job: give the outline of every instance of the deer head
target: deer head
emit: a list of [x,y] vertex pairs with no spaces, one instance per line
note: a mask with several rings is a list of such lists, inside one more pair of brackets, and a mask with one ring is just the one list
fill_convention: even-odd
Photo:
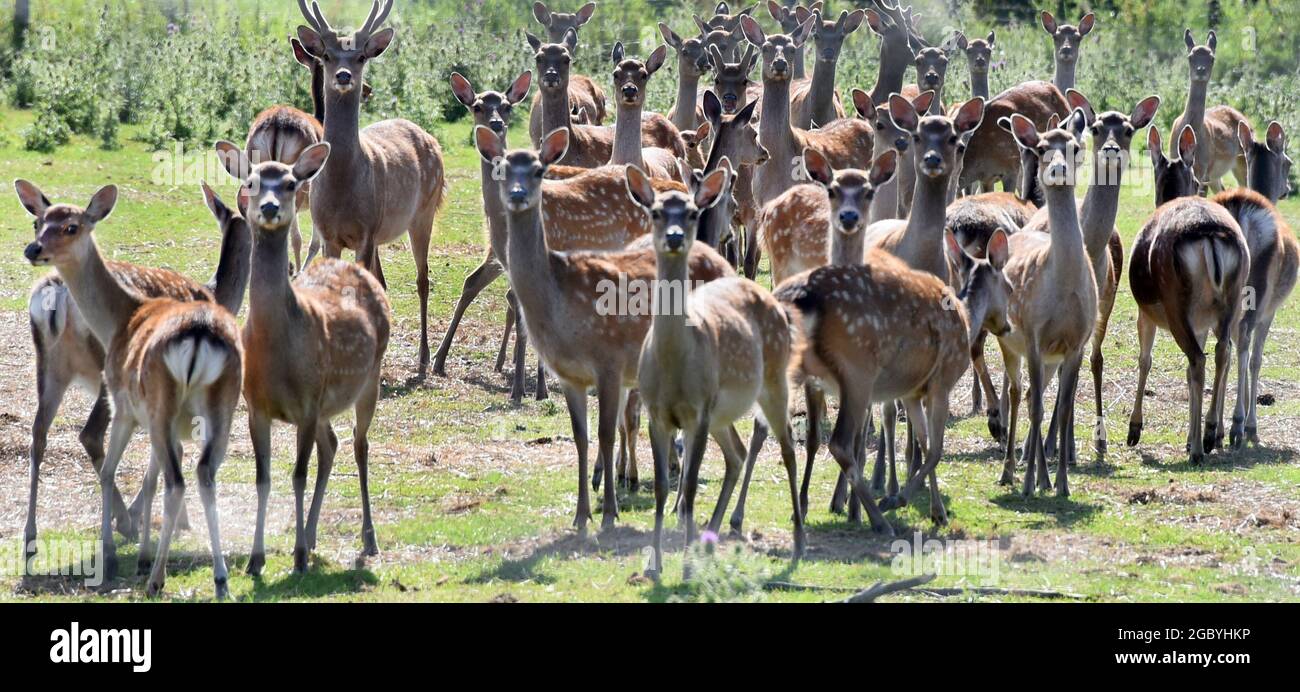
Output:
[[310,13],[304,0],[298,0],[300,11],[310,26],[299,26],[297,30],[298,38],[307,53],[320,62],[324,68],[326,85],[333,92],[344,95],[349,94],[364,82],[364,71],[367,63],[383,54],[390,46],[396,33],[391,27],[380,29],[392,9],[393,0],[384,0],[382,7],[379,0],[374,0],[371,11],[362,27],[350,35],[339,33],[329,25],[317,3],[313,0]]
[[1093,30],[1095,23],[1095,15],[1091,13],[1086,14],[1080,21],[1078,25],[1058,25],[1056,20],[1050,12],[1042,11],[1041,16],[1042,26],[1053,38],[1056,61],[1060,63],[1071,65],[1077,62],[1082,40]]
[[1203,83],[1210,81],[1216,57],[1217,39],[1216,32],[1210,31],[1206,45],[1198,46],[1190,29],[1186,29],[1184,37],[1188,52],[1188,57],[1191,81]]
[[734,115],[725,115],[723,107],[717,96],[711,91],[705,91],[703,106],[706,122],[714,135],[714,148],[727,153],[728,158],[737,165],[762,164],[769,160],[771,154],[758,142],[758,133],[752,121],[753,114],[757,106],[757,101],[751,102]]
[[819,19],[815,14],[790,35],[780,34],[766,35],[757,21],[747,15],[741,17],[740,26],[746,40],[752,45],[760,50],[763,62],[763,77],[765,81],[781,82],[790,80],[792,75],[792,66],[795,52],[805,44]]
[[573,29],[569,29],[564,35],[561,41],[556,43],[544,43],[537,37],[530,33],[526,33],[526,38],[535,53],[535,68],[542,90],[552,91],[567,88],[573,56],[576,50],[577,34]]
[[115,185],[105,186],[95,193],[85,208],[64,204],[54,205],[33,183],[20,179],[14,182],[16,193],[22,205],[34,219],[35,239],[25,248],[24,256],[34,266],[79,266],[91,252],[92,232],[96,225],[110,215],[117,201],[118,191]]
[[1088,119],[1083,110],[1076,108],[1060,126],[1040,134],[1032,121],[1020,114],[1011,115],[1012,132],[1020,147],[1035,149],[1039,160],[1039,179],[1045,188],[1056,188],[1073,187],[1082,151],[1082,141],[1087,128]]
[[1269,124],[1264,142],[1256,140],[1252,129],[1246,122],[1239,123],[1238,138],[1247,159],[1249,186],[1274,201],[1289,196],[1291,191],[1289,177],[1292,161],[1285,151],[1286,139],[1282,125],[1275,120]]
[[[852,99],[858,117],[871,123],[873,127],[876,141],[892,148],[905,155],[912,141],[912,133],[897,126],[890,116],[889,104],[875,106],[869,94],[861,89],[853,89]],[[910,101],[916,113],[924,113],[928,111],[936,95],[934,91],[925,91]]]
[[837,61],[842,50],[845,38],[859,28],[864,20],[865,14],[862,10],[842,11],[837,19],[833,21],[820,21],[820,11],[813,11],[812,16],[819,18],[814,24],[813,39],[816,50],[816,59],[820,62],[833,63]]
[[951,175],[956,169],[957,151],[965,134],[977,128],[982,123],[984,112],[984,99],[977,97],[962,104],[951,119],[940,115],[923,117],[913,104],[898,94],[890,96],[889,109],[890,118],[898,129],[909,132],[916,150],[914,155],[918,174],[932,179]]
[[984,331],[997,336],[1003,336],[1012,330],[1006,316],[1014,288],[1003,272],[1010,256],[1008,234],[1002,229],[996,229],[988,240],[985,256],[981,259],[971,255],[963,249],[951,231],[944,232],[947,250],[963,267],[964,280],[958,296],[970,317],[970,344],[978,343],[979,334]]
[[939,90],[945,82],[947,69],[949,61],[945,49],[932,47],[922,49],[916,53],[914,60],[918,77],[918,87],[923,90]]
[[724,113],[734,113],[747,98],[747,91],[752,82],[749,76],[757,62],[758,57],[753,46],[748,46],[738,62],[734,63],[727,62],[722,51],[717,46],[710,46],[709,51],[710,59],[713,65],[715,74],[712,90],[721,101]]
[[695,187],[693,194],[672,191],[656,194],[652,182],[646,173],[636,166],[627,166],[626,181],[629,196],[635,204],[649,212],[652,222],[652,239],[655,250],[659,256],[684,257],[688,255],[698,235],[701,213],[715,206],[725,195],[730,173],[730,166],[722,167],[703,177]]
[[526,97],[532,83],[532,71],[524,71],[510,86],[506,92],[487,91],[476,93],[467,79],[454,71],[450,78],[453,95],[470,110],[476,125],[484,126],[501,135],[507,133],[514,107]]
[[503,139],[488,128],[476,126],[474,132],[476,147],[482,159],[497,168],[500,180],[499,193],[506,209],[514,214],[538,208],[541,200],[542,181],[548,168],[563,158],[569,146],[569,131],[563,128],[552,131],[542,138],[540,151],[536,152],[525,150],[506,151]]
[[1148,148],[1154,168],[1157,207],[1177,198],[1199,195],[1203,185],[1195,176],[1194,169],[1197,145],[1196,131],[1188,124],[1180,131],[1176,145],[1178,159],[1169,159],[1163,151],[1160,133],[1156,127],[1151,127],[1148,136]]
[[[1097,115],[1087,97],[1077,90],[1069,89],[1066,96],[1071,108],[1082,110],[1088,120],[1095,160],[1094,181],[1117,180],[1117,173],[1127,166],[1127,159],[1135,133],[1151,124],[1161,103],[1160,97],[1152,96],[1145,98],[1138,103],[1129,115],[1116,111],[1110,111]],[[1107,171],[1107,176],[1099,177],[1103,171]]]
[[248,199],[247,210],[249,224],[261,231],[288,231],[296,214],[296,201],[298,189],[315,178],[325,165],[331,149],[329,142],[321,142],[305,148],[292,165],[271,161],[253,164],[243,149],[228,141],[218,141],[215,146],[223,166],[230,175],[242,183],[240,195]]
[[533,14],[535,18],[543,27],[547,29],[548,39],[551,43],[559,43],[563,42],[565,34],[571,30],[575,32],[575,38],[579,29],[591,20],[596,9],[596,3],[590,2],[581,7],[576,13],[570,14],[553,12],[542,2],[534,2],[533,7]]
[[961,32],[957,32],[953,40],[954,46],[965,54],[972,75],[987,75],[992,61],[992,54],[995,43],[995,32],[991,31],[986,38],[970,40]]
[[812,147],[803,151],[803,165],[809,179],[826,189],[831,208],[831,223],[837,234],[854,235],[863,229],[877,188],[889,182],[894,176],[897,169],[898,153],[893,150],[887,150],[875,159],[869,172],[851,169],[834,171],[826,157]]
[[667,24],[661,22],[658,27],[667,45],[671,47],[677,52],[679,69],[681,75],[688,78],[697,79],[707,72],[709,68],[709,55],[704,35],[684,39],[670,28]]
[[626,58],[622,42],[616,42],[611,54],[611,59],[615,66],[613,74],[613,85],[622,105],[626,107],[637,108],[643,107],[648,79],[664,65],[667,55],[667,48],[663,45],[658,46],[644,62],[633,58]]

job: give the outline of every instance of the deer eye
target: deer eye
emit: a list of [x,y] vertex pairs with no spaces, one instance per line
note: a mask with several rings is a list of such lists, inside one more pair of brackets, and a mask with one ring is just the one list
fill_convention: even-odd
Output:
[[472,106],[472,110],[476,113],[481,113],[482,111],[482,106],[479,104],[475,104]]
[[949,140],[949,143],[955,145],[958,143],[959,139],[956,135],[952,135]]
[[294,192],[296,185],[296,183],[292,181],[286,183],[284,187],[287,192]]
[[71,224],[64,229],[65,235],[76,235],[79,229],[78,225],[74,224]]

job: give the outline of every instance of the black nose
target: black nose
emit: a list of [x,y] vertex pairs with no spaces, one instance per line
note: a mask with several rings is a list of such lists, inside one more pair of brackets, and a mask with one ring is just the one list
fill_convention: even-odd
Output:
[[277,204],[268,202],[260,206],[260,210],[264,219],[272,219],[276,217],[280,210],[280,206]]
[[509,194],[511,201],[517,202],[521,202],[525,200],[527,196],[526,190],[521,186],[515,186],[510,189]]
[[352,74],[346,70],[341,70],[336,73],[336,80],[339,85],[349,85],[352,81]]
[[635,98],[639,92],[638,88],[632,85],[628,85],[623,87],[622,92],[625,98],[630,99]]
[[784,73],[788,67],[788,63],[784,59],[780,60],[774,61],[772,66],[774,71],[778,73]]
[[856,227],[860,220],[860,214],[855,210],[850,209],[840,210],[839,216],[840,224],[846,228],[852,228]]
[[665,242],[668,249],[675,251],[680,250],[684,246],[685,234],[681,229],[672,229],[667,232],[665,238]]
[[942,158],[936,153],[928,153],[924,158],[924,162],[927,167],[936,168],[942,165]]
[[897,150],[901,152],[905,152],[909,145],[909,140],[905,138],[899,138],[895,140],[894,145]]
[[25,258],[30,262],[35,262],[41,253],[42,247],[39,243],[33,242],[26,247],[24,253]]
[[489,124],[490,129],[498,133],[502,132],[505,128],[504,122],[500,120],[492,120]]

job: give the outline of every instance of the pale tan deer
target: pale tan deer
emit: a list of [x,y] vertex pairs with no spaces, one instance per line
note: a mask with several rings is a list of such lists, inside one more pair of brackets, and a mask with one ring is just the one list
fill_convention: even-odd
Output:
[[660,45],[643,61],[626,56],[622,42],[616,42],[610,56],[614,66],[614,84],[618,114],[614,130],[614,139],[609,164],[619,166],[633,165],[645,171],[656,179],[683,181],[676,161],[686,153],[678,135],[675,148],[643,147],[641,125],[649,79],[664,65],[667,57],[667,46]]
[[1266,133],[1266,137],[1262,142],[1256,139],[1253,131],[1247,123],[1239,123],[1238,128],[1238,137],[1247,161],[1247,186],[1262,195],[1274,204],[1291,194],[1289,175],[1293,162],[1286,152],[1286,136],[1281,123],[1274,121],[1269,124]]
[[[248,213],[253,232],[253,266],[249,313],[242,337],[245,354],[244,392],[255,459],[258,501],[257,522],[247,570],[257,576],[265,564],[264,531],[270,488],[271,432],[273,420],[288,423],[296,427],[297,443],[293,481],[296,513],[294,571],[307,572],[309,552],[315,549],[318,522],[338,443],[330,421],[351,408],[355,413],[353,443],[361,493],[363,555],[378,555],[370,505],[368,477],[368,434],[379,396],[381,364],[391,331],[391,313],[387,296],[376,278],[359,266],[331,258],[309,265],[292,284],[283,269],[288,245],[287,228],[295,212],[296,187],[317,178],[332,152],[328,142],[310,146],[291,167],[275,161],[252,165],[243,151],[225,141],[215,145],[228,172],[243,183],[243,191],[250,196]],[[309,515],[303,504],[312,449],[318,449],[317,473]]]
[[[823,0],[818,0],[806,6],[800,5],[789,6],[783,5],[773,0],[768,0],[767,7],[769,14],[778,24],[782,32],[788,34],[794,31],[811,17],[814,12],[821,13],[823,6]],[[801,48],[795,52],[792,62],[793,78],[797,80],[804,80],[807,75],[805,65],[805,50]]]
[[[111,419],[109,391],[103,383],[105,352],[66,287],[56,271],[36,281],[29,298],[29,318],[36,360],[37,410],[33,421],[30,453],[29,492],[24,538],[25,558],[35,554],[37,532],[36,505],[40,471],[51,425],[67,390],[75,384],[97,398],[78,437],[98,477],[104,458],[104,440]],[[204,286],[174,272],[106,260],[105,265],[115,280],[141,296],[187,301],[196,300],[214,302],[236,315],[241,307],[249,277],[251,237],[243,217],[228,208],[206,184],[202,186],[206,203],[219,224],[221,235],[220,255],[214,277]],[[115,484],[112,498],[117,531],[133,541],[138,535],[133,519],[142,511],[143,496],[139,496],[128,511]],[[183,529],[189,525],[183,508],[177,524]],[[159,467],[151,466],[149,472],[156,477]]]
[[971,96],[989,99],[991,95],[988,79],[996,37],[995,31],[990,31],[986,38],[968,39],[960,30],[954,37],[954,46],[966,56],[969,72]]
[[1247,186],[1247,173],[1246,160],[1238,136],[1239,126],[1249,123],[1243,114],[1230,106],[1220,105],[1207,109],[1207,94],[1216,58],[1217,38],[1215,31],[1211,31],[1206,45],[1198,46],[1189,28],[1184,36],[1188,52],[1190,86],[1184,111],[1175,121],[1172,133],[1180,133],[1184,125],[1190,125],[1195,132],[1198,144],[1195,173],[1197,178],[1208,185],[1209,189],[1216,192],[1224,189],[1222,178],[1230,172],[1236,177],[1239,186]]
[[730,172],[722,167],[704,176],[694,194],[668,193],[656,195],[648,177],[636,167],[628,167],[627,179],[630,196],[654,218],[653,243],[656,254],[658,308],[640,354],[637,380],[649,414],[652,447],[655,460],[655,514],[653,574],[661,574],[663,513],[668,492],[669,448],[678,429],[687,435],[683,468],[684,480],[680,513],[688,547],[695,539],[694,506],[700,468],[710,435],[723,451],[727,472],[708,528],[718,533],[732,493],[746,463],[746,450],[733,424],[757,407],[760,413],[749,457],[754,458],[768,427],[776,433],[788,479],[794,526],[793,559],[798,561],[804,544],[792,431],[788,422],[786,377],[791,347],[791,331],[784,311],[770,293],[744,278],[721,278],[693,291],[688,263],[703,213],[723,197]]
[[[835,87],[835,80],[838,62],[846,37],[857,30],[863,23],[866,14],[861,10],[843,11],[835,21],[824,21],[819,10],[812,13],[814,20],[812,36],[814,60],[813,73],[810,79],[802,79],[796,75],[791,90],[791,121],[794,126],[806,130],[813,126],[822,127],[845,117],[845,111]],[[794,64],[802,62],[802,50],[796,50]]]
[[[794,50],[803,45],[813,30],[816,20],[812,17],[791,35],[777,34],[767,35],[752,17],[742,16],[741,28],[746,38],[762,54],[764,94],[760,108],[759,141],[772,157],[767,163],[756,167],[753,181],[754,207],[760,210],[787,190],[804,181],[795,178],[801,167],[801,156],[804,149],[815,148],[837,168],[869,169],[872,160],[873,132],[869,123],[856,119],[839,120],[819,130],[807,131],[796,128],[791,123],[790,99],[791,79],[790,64]],[[755,233],[748,230],[744,266],[745,275],[751,278],[756,275],[761,252]]]
[[[535,2],[533,6],[533,17],[546,29],[547,41],[554,44],[563,43],[568,32],[572,31],[574,35],[574,45],[569,57],[576,55],[578,31],[595,15],[596,3],[592,2],[586,3],[574,14],[551,12],[543,2]],[[591,77],[575,74],[570,76],[566,85],[569,100],[575,111],[585,111],[591,125],[602,125],[608,116],[606,95],[603,89]],[[535,147],[544,131],[542,103],[542,91],[535,95],[531,106],[529,128],[530,139]]]
[[1090,12],[1084,15],[1077,25],[1059,24],[1054,16],[1049,11],[1042,11],[1040,17],[1043,28],[1052,37],[1054,45],[1053,53],[1055,70],[1052,82],[1062,93],[1076,86],[1076,76],[1082,41],[1094,29],[1096,17]]
[[669,110],[667,116],[683,135],[696,130],[702,121],[698,108],[700,88],[699,81],[709,71],[710,59],[703,35],[694,37],[684,38],[676,33],[666,23],[660,22],[658,27],[667,45],[673,48],[678,57],[678,83],[677,94],[673,105]]
[[311,28],[299,27],[299,39],[310,54],[323,63],[327,76],[325,140],[331,144],[330,163],[313,182],[311,200],[314,230],[322,236],[326,257],[339,257],[344,248],[355,249],[357,258],[383,284],[384,280],[377,248],[408,234],[417,272],[416,286],[420,301],[420,342],[417,374],[423,378],[430,360],[428,337],[428,252],[436,215],[446,199],[448,183],[439,141],[412,122],[399,119],[381,121],[359,130],[360,85],[368,62],[384,54],[396,35],[392,27],[380,29],[392,8],[393,0],[375,1],[366,22],[352,35],[340,35],[331,27],[315,3],[309,14],[303,0],[298,3]]
[[[1019,114],[1011,116],[1012,131],[1022,146],[1038,150],[1039,172],[1049,215],[1049,233],[1017,233],[1010,238],[1010,257],[1004,268],[1011,291],[1007,309],[1008,331],[998,336],[1008,377],[1009,410],[1005,461],[1001,483],[1013,484],[1016,423],[1021,392],[1019,374],[1022,361],[1028,361],[1030,391],[1030,427],[1023,451],[1026,468],[1023,493],[1030,496],[1037,488],[1051,488],[1043,442],[1044,398],[1049,377],[1059,369],[1059,390],[1070,394],[1060,400],[1060,449],[1073,449],[1074,395],[1084,349],[1096,327],[1098,308],[1098,290],[1085,244],[1074,192],[1075,174],[1089,117],[1079,108],[1059,128],[1040,134],[1031,120]],[[1069,496],[1067,464],[1063,454],[1058,463],[1055,486],[1058,497]]]
[[[595,387],[598,400],[598,463],[612,462],[616,428],[625,409],[628,391],[635,387],[637,359],[649,324],[649,315],[629,304],[624,312],[617,307],[620,282],[651,282],[656,274],[653,246],[645,242],[619,252],[558,252],[552,249],[543,214],[543,182],[546,169],[564,157],[569,133],[562,127],[544,137],[540,152],[506,149],[501,139],[485,127],[475,127],[475,140],[480,156],[500,170],[499,194],[507,211],[507,269],[513,285],[529,287],[517,295],[529,335],[548,368],[560,379],[565,391],[578,458],[578,502],[574,524],[583,538],[591,515],[587,476],[587,390]],[[714,251],[699,244],[691,252],[691,279],[700,282],[735,274],[725,260]],[[603,528],[612,528],[618,511],[614,482],[605,482]],[[582,199],[584,212],[590,214],[590,199]],[[641,211],[641,224],[650,224]],[[626,179],[622,188],[626,199]]]
[[[1142,228],[1134,243],[1129,271],[1130,286],[1138,308],[1139,367],[1136,397],[1129,430],[1128,445],[1139,444],[1144,423],[1143,402],[1157,328],[1168,330],[1188,360],[1189,419],[1186,446],[1190,464],[1197,465],[1222,444],[1225,401],[1231,357],[1231,340],[1237,334],[1252,270],[1250,251],[1239,224],[1225,207],[1200,197],[1200,185],[1193,175],[1198,149],[1194,130],[1187,124],[1180,132],[1177,142],[1178,160],[1168,160],[1161,151],[1158,131],[1152,127],[1149,141],[1156,164],[1158,207]],[[1202,425],[1206,355],[1203,348],[1210,331],[1215,332],[1215,374],[1209,410]]]
[[[36,218],[36,238],[25,250],[25,258],[35,266],[54,266],[94,336],[104,347],[104,376],[114,409],[108,450],[99,469],[101,486],[101,547],[106,579],[116,577],[117,561],[113,535],[114,504],[120,505],[115,479],[117,466],[137,426],[148,429],[154,465],[160,467],[165,480],[164,519],[156,553],[149,541],[152,474],[146,474],[140,535],[141,568],[153,555],[147,595],[158,596],[165,583],[170,542],[184,501],[181,440],[195,438],[202,448],[196,471],[211,546],[215,595],[219,600],[228,596],[228,575],[221,546],[216,494],[216,472],[225,457],[233,415],[239,399],[242,356],[237,323],[228,310],[208,300],[177,301],[167,297],[145,298],[121,284],[103,258],[92,233],[117,204],[117,187],[110,185],[98,190],[85,209],[63,204],[53,206],[35,185],[21,179],[14,184],[22,205]],[[287,264],[287,238],[285,260],[276,269],[285,276]],[[162,275],[154,275],[153,281],[169,281]],[[133,271],[119,264],[117,273]],[[169,292],[182,292],[186,287],[169,288]]]

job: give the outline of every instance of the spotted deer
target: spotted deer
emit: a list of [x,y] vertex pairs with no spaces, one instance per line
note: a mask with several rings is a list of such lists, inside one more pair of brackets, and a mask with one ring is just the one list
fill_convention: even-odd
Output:
[[[1025,475],[1023,493],[1028,496],[1038,489],[1050,489],[1042,429],[1047,381],[1054,371],[1059,371],[1059,389],[1066,393],[1059,400],[1060,449],[1073,449],[1074,396],[1084,349],[1097,325],[1098,291],[1085,241],[1074,192],[1076,171],[1089,116],[1077,108],[1060,128],[1040,134],[1031,120],[1019,114],[1011,116],[1012,131],[1022,146],[1038,151],[1039,171],[1049,216],[1049,233],[1015,233],[1010,240],[1010,256],[1005,265],[1005,275],[1011,294],[1007,302],[1007,331],[997,336],[1008,376],[1008,417],[1006,454],[1001,483],[1012,484],[1014,476],[1017,420],[1021,389],[1019,374],[1022,361],[1028,364],[1030,392],[1030,427],[1024,447]],[[1055,487],[1058,496],[1069,496],[1066,454],[1058,459]]]
[[428,252],[436,215],[446,200],[448,183],[439,141],[412,122],[400,119],[380,121],[360,130],[360,85],[368,62],[384,54],[396,36],[392,27],[380,29],[393,7],[393,0],[375,1],[364,25],[351,35],[341,35],[331,27],[316,3],[309,13],[304,0],[299,0],[299,6],[310,27],[299,26],[298,37],[310,55],[321,61],[327,74],[325,140],[331,144],[330,163],[312,183],[311,207],[314,229],[322,236],[326,257],[339,257],[344,248],[354,249],[358,260],[385,284],[377,247],[397,240],[403,233],[409,237],[417,273],[416,286],[420,301],[420,342],[417,373],[423,377],[431,360],[428,339]]
[[[1133,245],[1128,282],[1138,306],[1139,369],[1135,404],[1130,420],[1128,445],[1139,444],[1144,424],[1143,402],[1157,328],[1168,330],[1188,360],[1189,417],[1186,444],[1190,464],[1197,465],[1222,444],[1224,408],[1233,336],[1237,336],[1252,271],[1250,249],[1237,221],[1226,207],[1200,197],[1200,185],[1194,176],[1198,147],[1193,126],[1184,124],[1177,141],[1178,160],[1169,160],[1160,149],[1160,134],[1152,127],[1148,141],[1156,168],[1158,208],[1141,229]],[[1215,373],[1210,406],[1202,423],[1206,357],[1204,346],[1211,330],[1216,334]]]
[[[574,35],[574,45],[569,57],[576,55],[576,46],[579,29],[591,20],[596,9],[596,2],[585,3],[576,13],[570,14],[551,12],[543,2],[535,2],[533,6],[533,17],[546,29],[547,41],[553,44],[563,43],[568,32],[572,31]],[[602,125],[608,116],[606,95],[603,89],[590,77],[574,74],[569,77],[566,86],[569,101],[577,112],[585,111],[590,125]],[[529,128],[530,139],[535,147],[544,131],[542,101],[543,95],[540,90],[535,96],[531,105]]]
[[1238,123],[1238,137],[1247,161],[1247,186],[1275,204],[1281,199],[1287,197],[1292,193],[1289,177],[1293,162],[1286,152],[1286,136],[1281,123],[1274,121],[1269,124],[1266,133],[1266,137],[1262,142],[1256,139],[1253,131],[1247,123]]
[[[578,495],[575,526],[583,537],[591,516],[587,477],[587,391],[594,387],[599,401],[598,463],[612,461],[616,429],[626,407],[628,391],[636,386],[637,359],[650,323],[648,314],[623,315],[608,305],[621,281],[650,283],[656,274],[653,246],[644,242],[618,252],[560,252],[552,249],[543,214],[545,169],[563,159],[568,142],[568,129],[557,129],[544,137],[540,153],[526,150],[507,151],[501,139],[485,127],[475,127],[475,140],[480,157],[498,167],[503,179],[497,188],[507,212],[507,269],[512,285],[529,287],[517,296],[528,332],[540,356],[562,384],[569,410],[579,466]],[[700,244],[691,250],[691,281],[706,281],[734,274],[725,260],[714,251]],[[603,529],[613,528],[617,513],[615,483],[605,482]],[[590,209],[590,197],[583,197],[583,209]],[[642,210],[640,223],[649,225]],[[626,200],[626,178],[621,181]]]
[[718,533],[732,493],[747,461],[746,450],[733,424],[757,407],[760,412],[749,454],[750,460],[756,457],[767,428],[773,430],[779,442],[793,507],[795,561],[801,555],[804,543],[792,430],[788,423],[786,375],[791,348],[790,328],[784,311],[770,293],[744,278],[722,278],[690,291],[689,261],[703,211],[715,205],[724,194],[729,170],[720,168],[704,176],[694,194],[668,193],[656,195],[648,177],[636,167],[627,168],[628,194],[654,218],[653,244],[656,255],[658,306],[640,353],[637,380],[648,411],[655,468],[654,574],[661,574],[663,513],[668,491],[668,457],[674,434],[681,429],[686,435],[683,496],[680,512],[688,546],[695,540],[694,507],[700,469],[710,436],[723,451],[727,472],[708,528]]
[[[287,230],[295,210],[296,188],[321,176],[333,147],[327,142],[308,147],[292,166],[277,162],[251,163],[246,154],[227,141],[215,145],[228,174],[240,181],[249,198],[248,219],[253,230],[253,265],[248,318],[242,336],[246,364],[243,387],[254,453],[258,501],[256,530],[247,568],[250,574],[259,575],[265,564],[264,532],[270,489],[271,430],[274,420],[295,426],[297,442],[293,480],[295,515],[294,571],[307,572],[309,553],[316,548],[317,527],[338,443],[330,421],[351,408],[354,412],[353,444],[359,479],[362,511],[362,553],[368,556],[379,554],[371,514],[368,479],[368,433],[379,397],[381,364],[392,329],[389,301],[377,278],[359,266],[330,258],[311,264],[292,284],[283,269],[288,247]],[[303,504],[312,449],[317,450],[317,474],[309,513]]]
[[1040,18],[1043,28],[1052,37],[1054,45],[1054,60],[1055,70],[1052,82],[1060,92],[1064,92],[1076,86],[1076,73],[1083,39],[1094,29],[1096,17],[1093,13],[1086,13],[1077,25],[1059,24],[1054,16],[1049,11],[1041,11]]
[[709,55],[702,36],[684,38],[676,33],[666,23],[660,22],[658,27],[667,45],[673,48],[678,57],[678,83],[677,94],[673,105],[668,112],[668,118],[684,136],[689,132],[696,130],[702,120],[698,111],[700,80],[708,71],[710,67]]
[[609,164],[621,166],[632,165],[648,172],[655,179],[680,180],[680,171],[677,165],[678,158],[686,153],[678,135],[675,149],[671,150],[657,147],[643,147],[641,132],[642,117],[649,79],[663,66],[667,57],[667,47],[661,44],[644,61],[627,57],[622,43],[617,41],[610,55],[615,66],[614,79],[618,115],[614,129],[614,139]]
[[1221,179],[1230,172],[1236,177],[1239,187],[1247,185],[1247,164],[1238,134],[1241,124],[1249,125],[1245,115],[1230,106],[1221,105],[1206,109],[1207,94],[1216,58],[1217,35],[1211,30],[1206,46],[1198,46],[1189,28],[1184,36],[1188,52],[1190,89],[1184,110],[1175,121],[1172,133],[1180,133],[1184,125],[1190,125],[1196,134],[1198,147],[1195,157],[1196,164],[1195,175],[1213,191],[1221,191],[1225,188]]
[[[216,598],[228,596],[228,574],[221,547],[216,492],[216,471],[225,458],[234,411],[238,402],[243,357],[236,320],[226,308],[204,299],[174,300],[166,293],[183,293],[188,286],[171,285],[161,298],[147,297],[128,288],[116,276],[135,274],[142,283],[189,283],[163,274],[119,264],[112,268],[102,256],[92,231],[112,212],[119,196],[115,185],[99,189],[84,209],[66,204],[53,205],[31,182],[19,179],[14,185],[23,207],[36,219],[36,237],[23,254],[33,266],[54,266],[94,337],[103,346],[104,382],[114,407],[108,448],[98,471],[101,485],[101,547],[105,578],[115,579],[118,565],[113,535],[114,507],[121,515],[121,501],[115,482],[117,467],[136,428],[142,426],[148,430],[153,464],[160,467],[165,482],[164,517],[156,553],[150,544],[151,507],[156,476],[146,473],[140,527],[140,568],[153,561],[146,589],[149,596],[159,595],[165,583],[170,542],[184,502],[185,484],[182,472],[182,440],[194,439],[201,448],[196,474],[210,540]],[[286,276],[287,252],[277,271]]]
[[986,38],[967,39],[964,33],[958,31],[954,38],[955,47],[965,55],[969,69],[970,87],[972,97],[982,97],[988,100],[991,95],[988,78],[995,44],[996,34],[991,30]]
[[[845,117],[845,110],[835,89],[835,80],[838,60],[846,38],[860,27],[865,17],[863,10],[843,11],[835,21],[824,21],[819,10],[812,13],[814,19],[812,37],[815,57],[812,77],[805,80],[795,76],[791,91],[791,121],[794,126],[805,130],[814,126],[822,127]],[[802,48],[795,51],[795,65],[802,60]]]
[[[804,44],[814,27],[815,19],[807,21],[792,35],[776,34],[768,36],[752,17],[743,16],[740,27],[749,43],[759,49],[762,56],[764,93],[760,108],[759,141],[772,157],[767,163],[756,167],[753,182],[754,206],[760,210],[790,188],[804,181],[796,180],[796,174],[802,167],[800,158],[804,149],[812,147],[823,153],[835,168],[869,169],[872,159],[873,135],[870,123],[855,119],[839,120],[819,130],[805,131],[792,126],[790,97],[791,79],[790,63],[793,50]],[[755,234],[747,230],[747,245],[744,266],[745,275],[752,278],[757,272],[761,252]]]
[[[36,359],[37,411],[32,426],[29,474],[29,492],[23,544],[26,560],[35,554],[37,533],[36,506],[40,472],[51,426],[68,389],[75,384],[97,397],[78,437],[98,477],[105,457],[104,443],[111,417],[109,389],[103,383],[106,353],[57,271],[36,281],[29,297],[29,320]],[[220,255],[214,277],[204,286],[170,270],[144,267],[108,260],[103,263],[115,280],[137,294],[151,298],[169,298],[173,300],[214,302],[235,315],[241,309],[249,275],[251,237],[245,221],[204,184],[202,188],[205,201],[218,223],[221,233]],[[128,511],[115,484],[111,488],[116,531],[133,540],[139,536],[133,518],[142,512],[142,494]],[[177,524],[182,528],[189,526],[183,507]],[[156,478],[159,468],[151,465],[149,472]],[[49,200],[41,200],[48,209]]]
[[[788,6],[783,5],[773,0],[768,0],[767,7],[769,14],[778,24],[782,32],[788,34],[794,31],[811,17],[813,13],[823,13],[823,0],[818,0],[807,6],[800,5]],[[807,76],[805,62],[805,50],[801,47],[795,51],[792,63],[792,72],[794,80],[804,80]]]

